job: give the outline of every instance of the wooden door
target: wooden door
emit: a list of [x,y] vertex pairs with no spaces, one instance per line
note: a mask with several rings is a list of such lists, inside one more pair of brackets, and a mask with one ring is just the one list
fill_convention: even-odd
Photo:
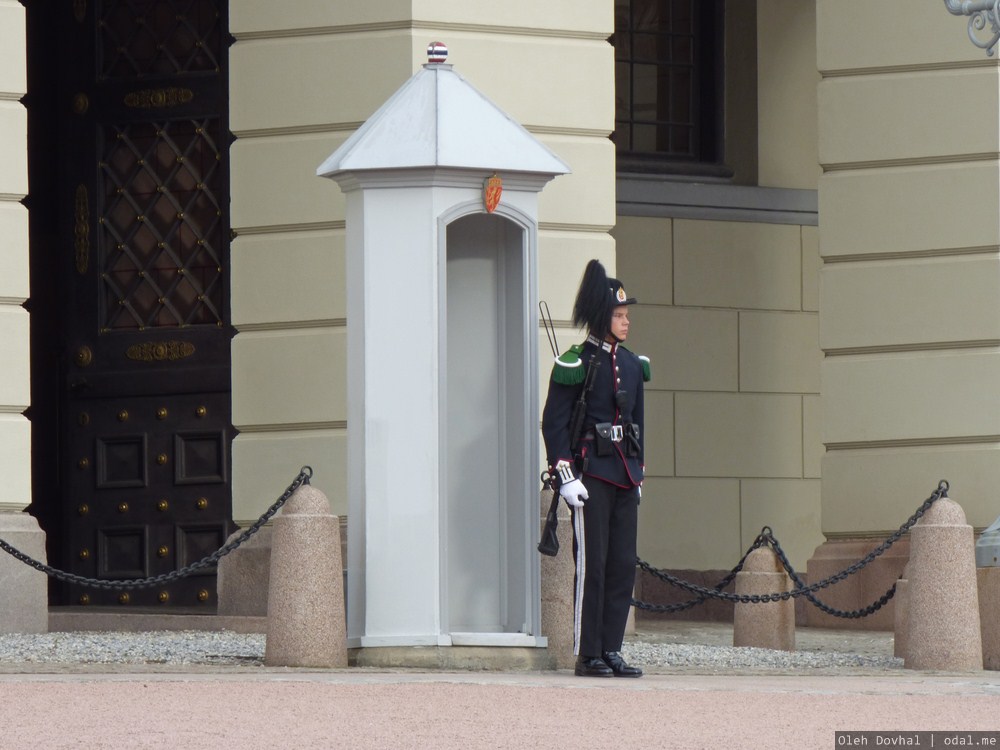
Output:
[[[43,513],[58,561],[73,573],[103,579],[141,578],[175,570],[218,549],[231,531],[230,450],[232,438],[230,389],[228,117],[226,3],[215,0],[75,0],[29,4],[29,58],[37,61],[36,85],[52,84],[50,105],[43,104],[44,93],[29,90],[30,154],[36,159],[30,209],[52,217],[54,238],[47,244],[33,216],[32,275],[53,274],[46,316],[58,353],[39,366],[58,369],[58,377],[35,374],[33,401],[49,399],[56,404],[46,453],[58,466],[58,482],[46,488]],[[57,603],[212,607],[215,602],[214,569],[167,586],[125,592],[61,585],[55,597]],[[40,163],[50,164],[51,176],[38,175]]]

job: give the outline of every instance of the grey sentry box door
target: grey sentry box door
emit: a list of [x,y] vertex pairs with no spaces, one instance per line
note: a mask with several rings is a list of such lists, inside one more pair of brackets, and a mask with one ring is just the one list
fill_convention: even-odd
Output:
[[479,213],[456,220],[447,228],[446,299],[446,424],[444,534],[446,549],[446,618],[454,639],[457,633],[524,633],[528,628],[530,514],[526,479],[531,467],[529,452],[531,387],[526,318],[528,314],[525,230],[502,216]]

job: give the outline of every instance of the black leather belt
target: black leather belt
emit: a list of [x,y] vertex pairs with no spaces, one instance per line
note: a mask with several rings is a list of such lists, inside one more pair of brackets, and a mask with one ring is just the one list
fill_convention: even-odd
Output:
[[609,440],[615,443],[620,443],[624,438],[624,426],[619,424],[605,423],[596,424],[583,435],[584,439],[593,440],[599,435],[604,439]]

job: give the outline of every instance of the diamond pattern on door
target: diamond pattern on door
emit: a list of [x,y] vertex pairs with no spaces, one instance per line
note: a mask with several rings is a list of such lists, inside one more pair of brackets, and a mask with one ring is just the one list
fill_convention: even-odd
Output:
[[[40,521],[48,536],[49,558],[56,566],[89,578],[141,578],[175,571],[180,556],[195,556],[225,540],[232,528],[230,475],[231,427],[230,220],[228,62],[229,0],[73,0],[25,3],[29,80],[29,174],[31,185],[33,334],[45,343],[32,363],[33,440],[33,488]],[[214,608],[215,571],[205,569],[161,586],[120,591],[54,581],[51,601],[62,604]],[[39,461],[58,463],[53,471]]]
[[134,123],[113,126],[107,130],[105,156],[99,166],[104,205],[101,218],[103,331],[223,324],[222,210],[217,195],[222,174],[217,139],[218,122],[213,119]]
[[216,52],[220,47],[222,31],[218,7],[203,0],[125,0],[103,3],[98,24],[100,65],[98,78],[141,78],[148,75],[175,75],[200,72],[217,72],[221,66]]

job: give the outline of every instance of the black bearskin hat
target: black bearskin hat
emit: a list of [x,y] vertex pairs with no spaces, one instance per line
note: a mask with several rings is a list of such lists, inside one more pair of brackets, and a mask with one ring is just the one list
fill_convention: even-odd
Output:
[[586,266],[573,308],[573,321],[575,325],[586,328],[590,332],[603,336],[609,329],[613,310],[616,306],[635,304],[638,300],[629,297],[620,281],[607,276],[604,267],[598,260],[594,259]]

